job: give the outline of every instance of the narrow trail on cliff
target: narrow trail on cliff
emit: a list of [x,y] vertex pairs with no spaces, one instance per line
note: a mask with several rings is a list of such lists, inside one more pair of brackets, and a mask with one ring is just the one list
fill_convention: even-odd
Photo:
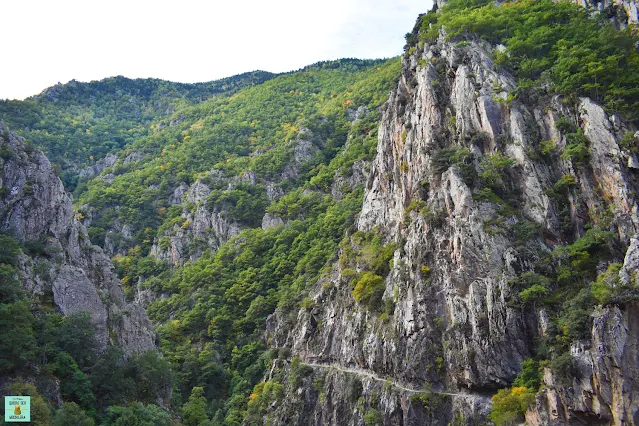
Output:
[[307,362],[301,362],[300,364],[308,366],[313,368],[332,369],[345,373],[366,377],[370,379],[385,383],[383,384],[389,383],[394,387],[408,392],[417,394],[422,393],[428,393],[458,397],[476,397],[476,395],[465,393],[452,393],[440,391],[432,391],[421,389],[416,389],[400,384],[397,380],[390,377],[384,378],[370,371],[358,368],[351,367],[347,367],[337,364],[330,364]]

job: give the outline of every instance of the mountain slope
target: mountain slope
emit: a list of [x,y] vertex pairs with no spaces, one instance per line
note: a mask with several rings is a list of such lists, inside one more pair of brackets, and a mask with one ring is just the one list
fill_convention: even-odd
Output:
[[[140,286],[156,296],[147,309],[161,336],[161,347],[175,366],[180,379],[180,389],[186,397],[194,388],[202,387],[205,396],[215,404],[212,416],[215,422],[241,425],[250,391],[260,379],[272,355],[261,341],[265,319],[278,305],[289,309],[300,303],[300,293],[308,282],[313,282],[335,250],[345,231],[353,224],[355,213],[361,202],[364,171],[373,154],[378,110],[396,78],[399,63],[396,59],[367,66],[355,74],[348,70],[310,70],[271,80],[262,88],[240,93],[247,97],[236,100],[245,106],[252,120],[264,120],[255,137],[263,133],[265,150],[258,145],[253,154],[232,156],[232,161],[220,163],[193,183],[184,194],[184,204],[175,210],[179,214],[169,227],[159,228],[158,249],[151,250],[151,256],[159,255],[163,234],[168,236],[167,250],[202,233],[216,243],[208,247],[204,240],[201,254],[191,252],[191,261],[153,277],[146,273]],[[203,226],[210,216],[245,228],[227,242],[220,238],[217,229]],[[134,283],[138,279],[140,266],[154,257],[138,258],[130,254],[117,261]],[[314,84],[318,93],[308,95],[311,102],[289,104],[286,99]],[[291,111],[289,116],[266,116],[273,111],[265,102],[279,102]],[[192,133],[194,143],[205,143],[207,139]],[[238,143],[252,136],[240,134]]]
[[[419,17],[401,60],[364,61],[349,59],[316,64],[245,88],[243,81],[211,99],[188,100],[189,94],[162,95],[162,84],[143,96],[151,114],[142,120],[126,124],[132,109],[113,115],[124,130],[142,126],[106,162],[94,166],[75,192],[80,196],[74,213],[47,160],[14,135],[6,132],[3,178],[4,228],[22,240],[25,287],[39,298],[30,312],[25,298],[11,290],[10,273],[1,274],[3,311],[34,317],[56,305],[64,314],[73,312],[64,290],[92,284],[94,291],[75,291],[93,312],[99,349],[106,341],[128,345],[115,326],[131,319],[131,334],[147,339],[148,323],[137,306],[143,304],[158,333],[163,357],[130,357],[125,365],[117,356],[106,357],[114,345],[107,345],[97,361],[56,337],[51,345],[54,363],[47,362],[47,341],[30,326],[22,347],[45,351],[7,366],[0,362],[0,369],[33,373],[41,362],[46,377],[61,382],[61,392],[46,392],[58,398],[79,403],[83,410],[106,425],[117,424],[117,416],[172,420],[151,403],[167,406],[188,425],[637,425],[639,251],[639,57],[632,2],[598,2],[601,14],[569,2],[523,0],[498,5],[484,0],[439,2],[439,8]],[[1,270],[11,272],[19,249],[0,251]],[[74,111],[96,104],[82,96],[69,98],[67,110]],[[73,313],[53,327],[55,336],[68,336]],[[70,386],[83,372],[91,385]],[[101,249],[111,256],[122,288]],[[152,82],[113,81],[113,86]],[[114,370],[113,379],[104,379],[104,371]]]
[[[361,202],[364,173],[374,154],[379,109],[398,77],[398,59],[366,61],[347,59],[315,64],[228,96],[220,96],[197,105],[181,105],[172,116],[151,122],[149,135],[137,138],[114,156],[111,167],[93,169],[100,174],[77,188],[80,198],[74,219],[79,227],[87,226],[91,241],[103,246],[111,255],[122,280],[125,300],[144,303],[160,333],[160,347],[172,365],[175,377],[172,409],[179,413],[201,394],[211,402],[210,415],[217,423],[241,424],[250,391],[259,380],[271,355],[260,341],[265,319],[278,306],[296,306],[306,282],[315,280],[347,228],[353,225],[355,211]],[[130,371],[149,371],[148,360],[140,367],[136,358]],[[149,403],[149,395],[137,396],[138,400]],[[129,403],[136,393],[125,393]],[[160,362],[161,378],[166,371]]]
[[[302,308],[292,314],[282,310],[268,320],[267,341],[291,354],[274,361],[265,382],[255,388],[246,424],[482,424],[490,419],[501,425],[524,420],[531,424],[635,424],[638,406],[632,396],[636,392],[637,358],[635,349],[637,309],[638,168],[633,83],[637,73],[627,65],[638,57],[630,31],[618,32],[569,3],[523,2],[498,7],[452,3],[422,17],[403,61],[402,78],[390,98],[380,125],[377,155],[370,172],[356,232],[340,245],[339,258],[316,284]],[[543,63],[545,55],[566,53],[549,45],[536,59],[538,68],[532,79],[516,48],[535,30],[561,45],[562,34],[569,38],[571,31],[591,32],[573,47],[585,49],[602,31],[626,55],[607,59],[628,72],[619,74],[609,70],[598,89],[602,102],[617,87],[627,87],[624,97],[603,108],[585,95],[593,89],[581,80],[563,81],[556,62]],[[554,35],[546,26],[567,18],[571,20]],[[446,37],[446,30],[463,39]]]
[[[170,367],[157,351],[154,328],[142,306],[125,301],[122,284],[117,277],[112,263],[100,248],[91,244],[86,230],[74,212],[71,199],[47,158],[30,143],[13,133],[0,121],[0,186],[0,321],[4,330],[0,353],[0,394],[5,395],[30,395],[32,399],[32,420],[46,426],[51,424],[53,407],[62,417],[69,409],[100,418],[107,407],[137,401],[169,406],[171,401],[171,382]],[[139,386],[134,380],[146,375],[146,379]]]
[[120,76],[87,83],[72,81],[64,85],[59,84],[23,101],[0,101],[0,119],[45,152],[49,159],[63,170],[63,181],[70,190],[74,190],[78,182],[94,176],[113,161],[110,156],[149,132],[149,126],[153,121],[170,116],[177,110],[188,105],[194,105],[213,97],[227,96],[244,87],[262,83],[273,77],[271,73],[257,71],[211,82],[191,84],[176,83],[155,79],[128,79]]
[[[77,204],[90,206],[83,214],[88,218],[97,243],[106,246],[114,253],[126,254],[127,249],[138,246],[145,256],[151,250],[160,258],[179,264],[208,247],[213,249],[243,228],[259,226],[268,204],[287,192],[299,187],[308,179],[322,170],[343,147],[351,121],[357,117],[357,106],[380,105],[385,95],[394,65],[389,61],[344,61],[337,66],[317,66],[276,78],[256,87],[243,90],[228,98],[217,99],[181,110],[172,118],[158,123],[152,135],[138,140],[98,179],[91,181]],[[360,111],[362,132],[369,132],[378,113],[365,108]],[[200,242],[189,251],[186,246],[187,241]],[[183,233],[195,234],[185,240]],[[207,227],[213,231],[204,236]]]
[[129,355],[155,348],[153,329],[144,311],[138,306],[125,303],[121,284],[117,279],[110,261],[99,248],[91,245],[85,229],[74,214],[70,196],[65,190],[46,157],[0,123],[0,129],[3,133],[2,181],[3,195],[0,205],[2,216],[0,230],[8,233],[23,242],[32,242],[32,246],[38,246],[35,256],[21,258],[22,279],[31,293],[44,297],[51,292],[56,308],[64,315],[85,311],[90,312],[97,329],[97,338],[101,351],[106,347],[110,333]]

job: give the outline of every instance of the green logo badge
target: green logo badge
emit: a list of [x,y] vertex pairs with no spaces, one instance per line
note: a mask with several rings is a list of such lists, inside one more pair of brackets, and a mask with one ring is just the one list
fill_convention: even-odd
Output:
[[5,396],[5,422],[30,422],[30,396]]

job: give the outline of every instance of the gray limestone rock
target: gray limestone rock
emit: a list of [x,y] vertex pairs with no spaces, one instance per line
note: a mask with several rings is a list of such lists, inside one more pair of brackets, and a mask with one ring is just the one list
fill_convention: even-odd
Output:
[[[242,229],[237,222],[229,219],[219,210],[210,211],[206,203],[207,198],[211,192],[210,187],[198,179],[185,192],[180,185],[174,192],[174,199],[177,200],[178,194],[186,202],[195,208],[188,209],[186,204],[182,204],[182,222],[165,231],[165,236],[156,239],[150,251],[151,255],[174,266],[179,266],[188,261],[193,261],[200,257],[204,250],[208,249],[215,250],[223,243],[239,233]],[[250,183],[255,178],[248,174],[237,181],[245,181]]]
[[[292,392],[282,408],[272,410],[274,424],[361,424],[367,404],[378,404],[385,424],[449,424],[464,418],[463,425],[483,422],[490,408],[489,397],[499,389],[510,385],[520,370],[521,362],[535,352],[535,340],[550,328],[548,312],[523,309],[512,302],[516,291],[510,282],[557,246],[583,235],[585,222],[607,223],[619,236],[627,255],[619,277],[624,284],[636,279],[638,226],[637,181],[617,143],[625,124],[586,97],[572,110],[558,97],[550,97],[535,105],[505,98],[517,86],[512,76],[493,65],[486,43],[457,46],[442,39],[405,58],[401,79],[388,100],[380,125],[376,157],[367,176],[364,200],[357,224],[358,231],[380,233],[386,242],[398,244],[390,272],[384,281],[383,303],[390,308],[382,316],[354,302],[351,281],[342,274],[358,267],[337,262],[308,294],[312,303],[289,317],[279,311],[268,320],[266,337],[273,347],[288,348],[312,369],[311,377],[324,377],[324,385],[315,393],[308,382]],[[635,353],[637,305],[633,303],[620,307],[602,308],[595,316],[591,341],[573,345],[572,356],[578,373],[570,387],[563,387],[548,370],[546,386],[527,416],[529,424],[587,424],[592,419],[605,419],[604,424],[636,424],[639,365]],[[562,115],[580,124],[592,151],[586,167],[557,155],[548,161],[540,152],[539,141],[550,140],[559,152],[568,141],[554,126]],[[518,206],[517,211],[505,212],[502,201],[478,196],[475,178],[486,168],[484,160],[498,152],[511,159],[500,195]],[[561,212],[547,190],[566,174],[576,179],[567,212]],[[420,389],[427,385],[443,399],[426,414],[405,389]],[[437,165],[443,150],[463,147],[475,156],[472,164]],[[342,396],[357,379],[363,386],[361,403],[345,402]],[[521,240],[513,230],[525,226],[538,227],[544,231]],[[286,375],[286,365],[274,365]],[[389,383],[378,383],[374,378],[387,378]],[[295,411],[295,417],[277,417]]]
[[117,160],[117,156],[111,154],[99,160],[94,164],[79,172],[78,175],[87,179],[90,179],[98,175],[103,172],[106,168],[114,165]]
[[102,349],[110,342],[121,345],[127,355],[155,349],[155,332],[145,312],[141,307],[125,302],[122,284],[117,278],[110,260],[100,248],[91,244],[80,214],[74,214],[71,199],[45,156],[21,138],[10,132],[4,124],[0,122],[0,130],[5,132],[3,144],[11,154],[0,160],[2,171],[2,186],[10,189],[0,202],[1,219],[0,230],[10,233],[22,241],[41,241],[46,254],[30,256],[22,255],[20,259],[21,280],[28,291],[41,294],[51,290],[55,307],[64,315],[85,311],[90,313],[97,330],[97,339]]

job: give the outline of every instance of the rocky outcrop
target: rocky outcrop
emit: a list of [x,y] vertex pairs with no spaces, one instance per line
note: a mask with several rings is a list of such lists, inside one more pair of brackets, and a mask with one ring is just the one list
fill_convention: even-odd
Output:
[[[569,380],[560,380],[546,367],[544,377],[544,389],[537,395],[536,404],[526,412],[526,422],[532,426],[550,425],[595,424],[620,426],[639,424],[638,386],[639,380],[639,302],[632,301],[596,310],[593,314],[592,341],[574,343],[571,348],[573,371]],[[619,275],[620,284],[638,289],[637,272],[637,239],[633,238]]]
[[94,164],[79,172],[77,175],[88,180],[97,176],[103,172],[107,167],[113,166],[116,162],[118,158],[116,155],[110,154],[99,160]]
[[[351,275],[363,265],[339,261],[313,289],[304,307],[290,318],[280,312],[269,319],[267,338],[273,347],[288,348],[310,369],[307,381],[288,389],[283,407],[269,412],[271,424],[361,424],[367,410],[379,410],[384,424],[475,424],[486,420],[491,395],[512,383],[524,359],[532,355],[543,326],[544,314],[511,302],[518,295],[510,282],[523,272],[533,271],[544,254],[583,235],[587,222],[612,230],[619,236],[620,252],[627,252],[621,279],[636,278],[637,258],[636,240],[639,232],[636,171],[628,168],[632,153],[622,151],[616,141],[633,129],[586,97],[571,106],[558,97],[525,102],[507,97],[517,86],[512,76],[492,63],[490,45],[475,42],[456,45],[441,39],[404,59],[401,81],[390,97],[380,125],[377,155],[370,172],[357,229],[382,235],[385,242],[397,244],[391,271],[384,280],[383,313],[355,303]],[[591,341],[572,347],[577,372],[572,386],[563,386],[548,372],[546,386],[528,420],[531,424],[610,424],[637,424],[637,410],[636,304],[630,303],[616,307],[602,308],[596,314]],[[567,146],[567,138],[555,128],[561,117],[579,125],[588,141],[590,154],[586,161],[559,155]],[[343,369],[354,369],[390,379],[388,383],[362,378],[355,399],[342,398],[353,385],[354,375]],[[564,175],[575,181],[563,205],[549,195]],[[287,362],[278,361],[271,375],[291,376]],[[497,176],[491,175],[496,159],[507,159]],[[334,365],[336,370],[323,374],[317,365]],[[412,396],[396,384],[425,392]],[[542,144],[553,149],[542,152]],[[343,248],[340,260],[348,256]]]
[[[271,180],[259,179],[253,171],[244,172],[241,176],[226,177],[218,170],[211,170],[205,180],[198,180],[189,186],[181,182],[169,198],[169,203],[182,205],[182,211],[179,222],[175,221],[168,229],[164,229],[161,236],[156,238],[149,254],[174,266],[180,266],[187,262],[197,260],[205,250],[215,251],[224,243],[239,234],[241,230],[255,225],[240,222],[229,215],[224,207],[212,207],[207,205],[207,200],[213,189],[233,190],[238,184],[262,185],[267,199],[272,203],[285,194],[281,186]],[[302,167],[312,159],[324,142],[320,140],[307,128],[301,128],[295,138],[289,141],[290,147],[290,161],[284,166],[279,174],[279,180],[284,181],[298,178]],[[352,175],[341,179],[340,184],[353,186],[362,181],[361,164],[357,164]],[[280,218],[265,212],[260,223],[263,229],[277,226],[285,222]],[[333,188],[333,193],[336,198],[341,197],[339,186]],[[252,156],[259,156],[263,151],[258,151]],[[365,109],[354,115],[367,113]]]
[[[225,242],[239,233],[242,229],[238,223],[227,218],[222,211],[209,209],[206,202],[211,190],[207,185],[200,181],[196,181],[182,196],[183,209],[180,222],[175,224],[164,232],[164,236],[156,240],[150,251],[151,255],[174,266],[179,266],[188,261],[193,261],[200,257],[203,251],[207,249],[215,251]],[[174,198],[177,198],[177,194],[183,191],[182,186],[179,186],[174,193]]]
[[623,28],[629,25],[639,25],[639,4],[634,0],[573,0],[575,3],[587,8],[593,9],[612,20],[619,26]]
[[74,213],[71,198],[64,188],[47,158],[23,139],[10,132],[4,124],[0,123],[2,134],[1,182],[3,194],[0,204],[1,219],[0,230],[8,232],[26,244],[37,248],[30,254],[21,256],[21,279],[26,289],[33,295],[52,295],[55,307],[64,315],[88,310],[97,329],[97,339],[102,349],[110,342],[121,345],[127,355],[144,352],[155,348],[155,336],[153,328],[143,308],[125,302],[122,285],[116,276],[110,260],[99,247],[92,245],[88,237],[81,215]]
[[528,425],[560,425],[583,424],[622,425],[634,425],[638,423],[639,413],[637,406],[637,383],[639,383],[639,354],[637,347],[639,336],[639,305],[635,302],[623,306],[597,310],[594,315],[592,339],[587,345],[575,344],[571,349],[575,364],[576,373],[568,384],[556,384],[556,379],[547,368],[544,377],[546,387],[537,396],[536,404],[527,413],[526,418]]

